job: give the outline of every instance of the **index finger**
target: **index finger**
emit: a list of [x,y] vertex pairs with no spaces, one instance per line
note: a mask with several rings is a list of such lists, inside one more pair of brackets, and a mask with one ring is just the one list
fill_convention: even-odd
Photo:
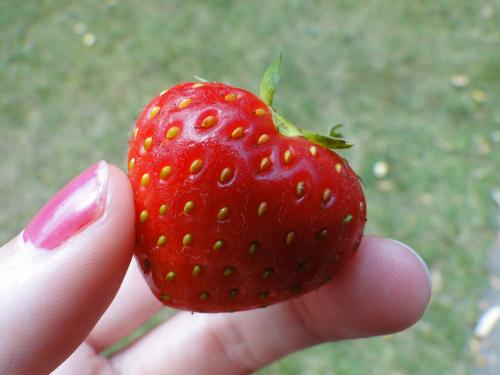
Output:
[[396,241],[372,237],[364,240],[351,262],[329,283],[318,290],[291,301],[271,306],[264,309],[228,314],[197,314],[181,313],[161,325],[134,344],[111,358],[112,365],[125,373],[134,373],[139,370],[153,374],[160,374],[169,371],[173,373],[246,373],[263,366],[291,352],[323,342],[385,334],[403,330],[417,321],[424,312],[430,297],[430,285],[427,268],[421,258],[406,246]]

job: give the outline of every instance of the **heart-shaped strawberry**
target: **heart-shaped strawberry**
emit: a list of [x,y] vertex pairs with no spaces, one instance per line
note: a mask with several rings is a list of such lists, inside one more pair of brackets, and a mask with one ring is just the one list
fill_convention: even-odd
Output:
[[349,146],[334,133],[332,137],[319,136],[295,127],[273,111],[271,105],[280,72],[281,61],[277,60],[266,72],[261,87],[262,100],[246,90],[215,82],[182,83],[162,93],[148,104],[138,120],[129,147],[129,175],[133,186],[137,219],[137,238],[135,254],[154,293],[164,304],[179,308],[204,312],[233,311],[265,306],[297,296],[317,288],[329,280],[359,246],[366,218],[366,206],[359,180],[346,161],[328,147],[344,148]]

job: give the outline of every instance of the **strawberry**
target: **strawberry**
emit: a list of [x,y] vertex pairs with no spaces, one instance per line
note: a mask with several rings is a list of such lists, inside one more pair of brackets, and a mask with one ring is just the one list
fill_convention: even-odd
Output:
[[234,311],[260,307],[289,299],[318,288],[332,277],[352,255],[360,243],[366,218],[366,204],[359,180],[346,161],[329,148],[346,148],[350,146],[333,130],[331,137],[321,136],[297,128],[275,112],[271,106],[281,67],[280,58],[267,70],[261,85],[261,99],[247,91],[221,83],[209,82],[191,82],[178,85],[162,93],[150,102],[139,117],[129,145],[129,175],[133,188],[137,215],[135,255],[153,292],[164,304],[183,309],[208,312]]

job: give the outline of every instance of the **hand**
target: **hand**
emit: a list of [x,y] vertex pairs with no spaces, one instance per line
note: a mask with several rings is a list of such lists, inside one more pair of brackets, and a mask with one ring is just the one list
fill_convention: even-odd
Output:
[[430,296],[428,271],[420,257],[408,247],[396,241],[372,237],[365,238],[353,259],[332,281],[318,290],[291,301],[256,310],[229,314],[195,314],[181,312],[130,346],[108,359],[97,354],[121,338],[126,336],[162,307],[149,290],[136,265],[131,260],[134,242],[134,211],[132,193],[126,176],[115,167],[100,162],[87,170],[64,188],[46,205],[21,234],[2,247],[0,253],[0,373],[11,374],[56,373],[147,374],[221,373],[226,374],[250,372],[296,350],[324,342],[386,334],[402,330],[416,322],[424,312]]

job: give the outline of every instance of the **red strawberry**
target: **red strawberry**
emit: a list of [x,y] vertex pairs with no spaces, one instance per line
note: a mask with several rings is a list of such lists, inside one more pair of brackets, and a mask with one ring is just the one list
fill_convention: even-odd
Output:
[[136,256],[155,295],[167,305],[188,310],[211,312],[240,310],[264,306],[294,297],[317,288],[330,279],[359,245],[366,219],[365,199],[357,177],[343,158],[320,143],[341,147],[348,147],[344,141],[301,131],[273,112],[271,105],[278,74],[279,61],[267,72],[260,91],[268,105],[250,92],[221,83],[186,83],[175,86],[152,100],[138,119],[129,147],[129,173],[134,192],[137,215],[137,233]]

